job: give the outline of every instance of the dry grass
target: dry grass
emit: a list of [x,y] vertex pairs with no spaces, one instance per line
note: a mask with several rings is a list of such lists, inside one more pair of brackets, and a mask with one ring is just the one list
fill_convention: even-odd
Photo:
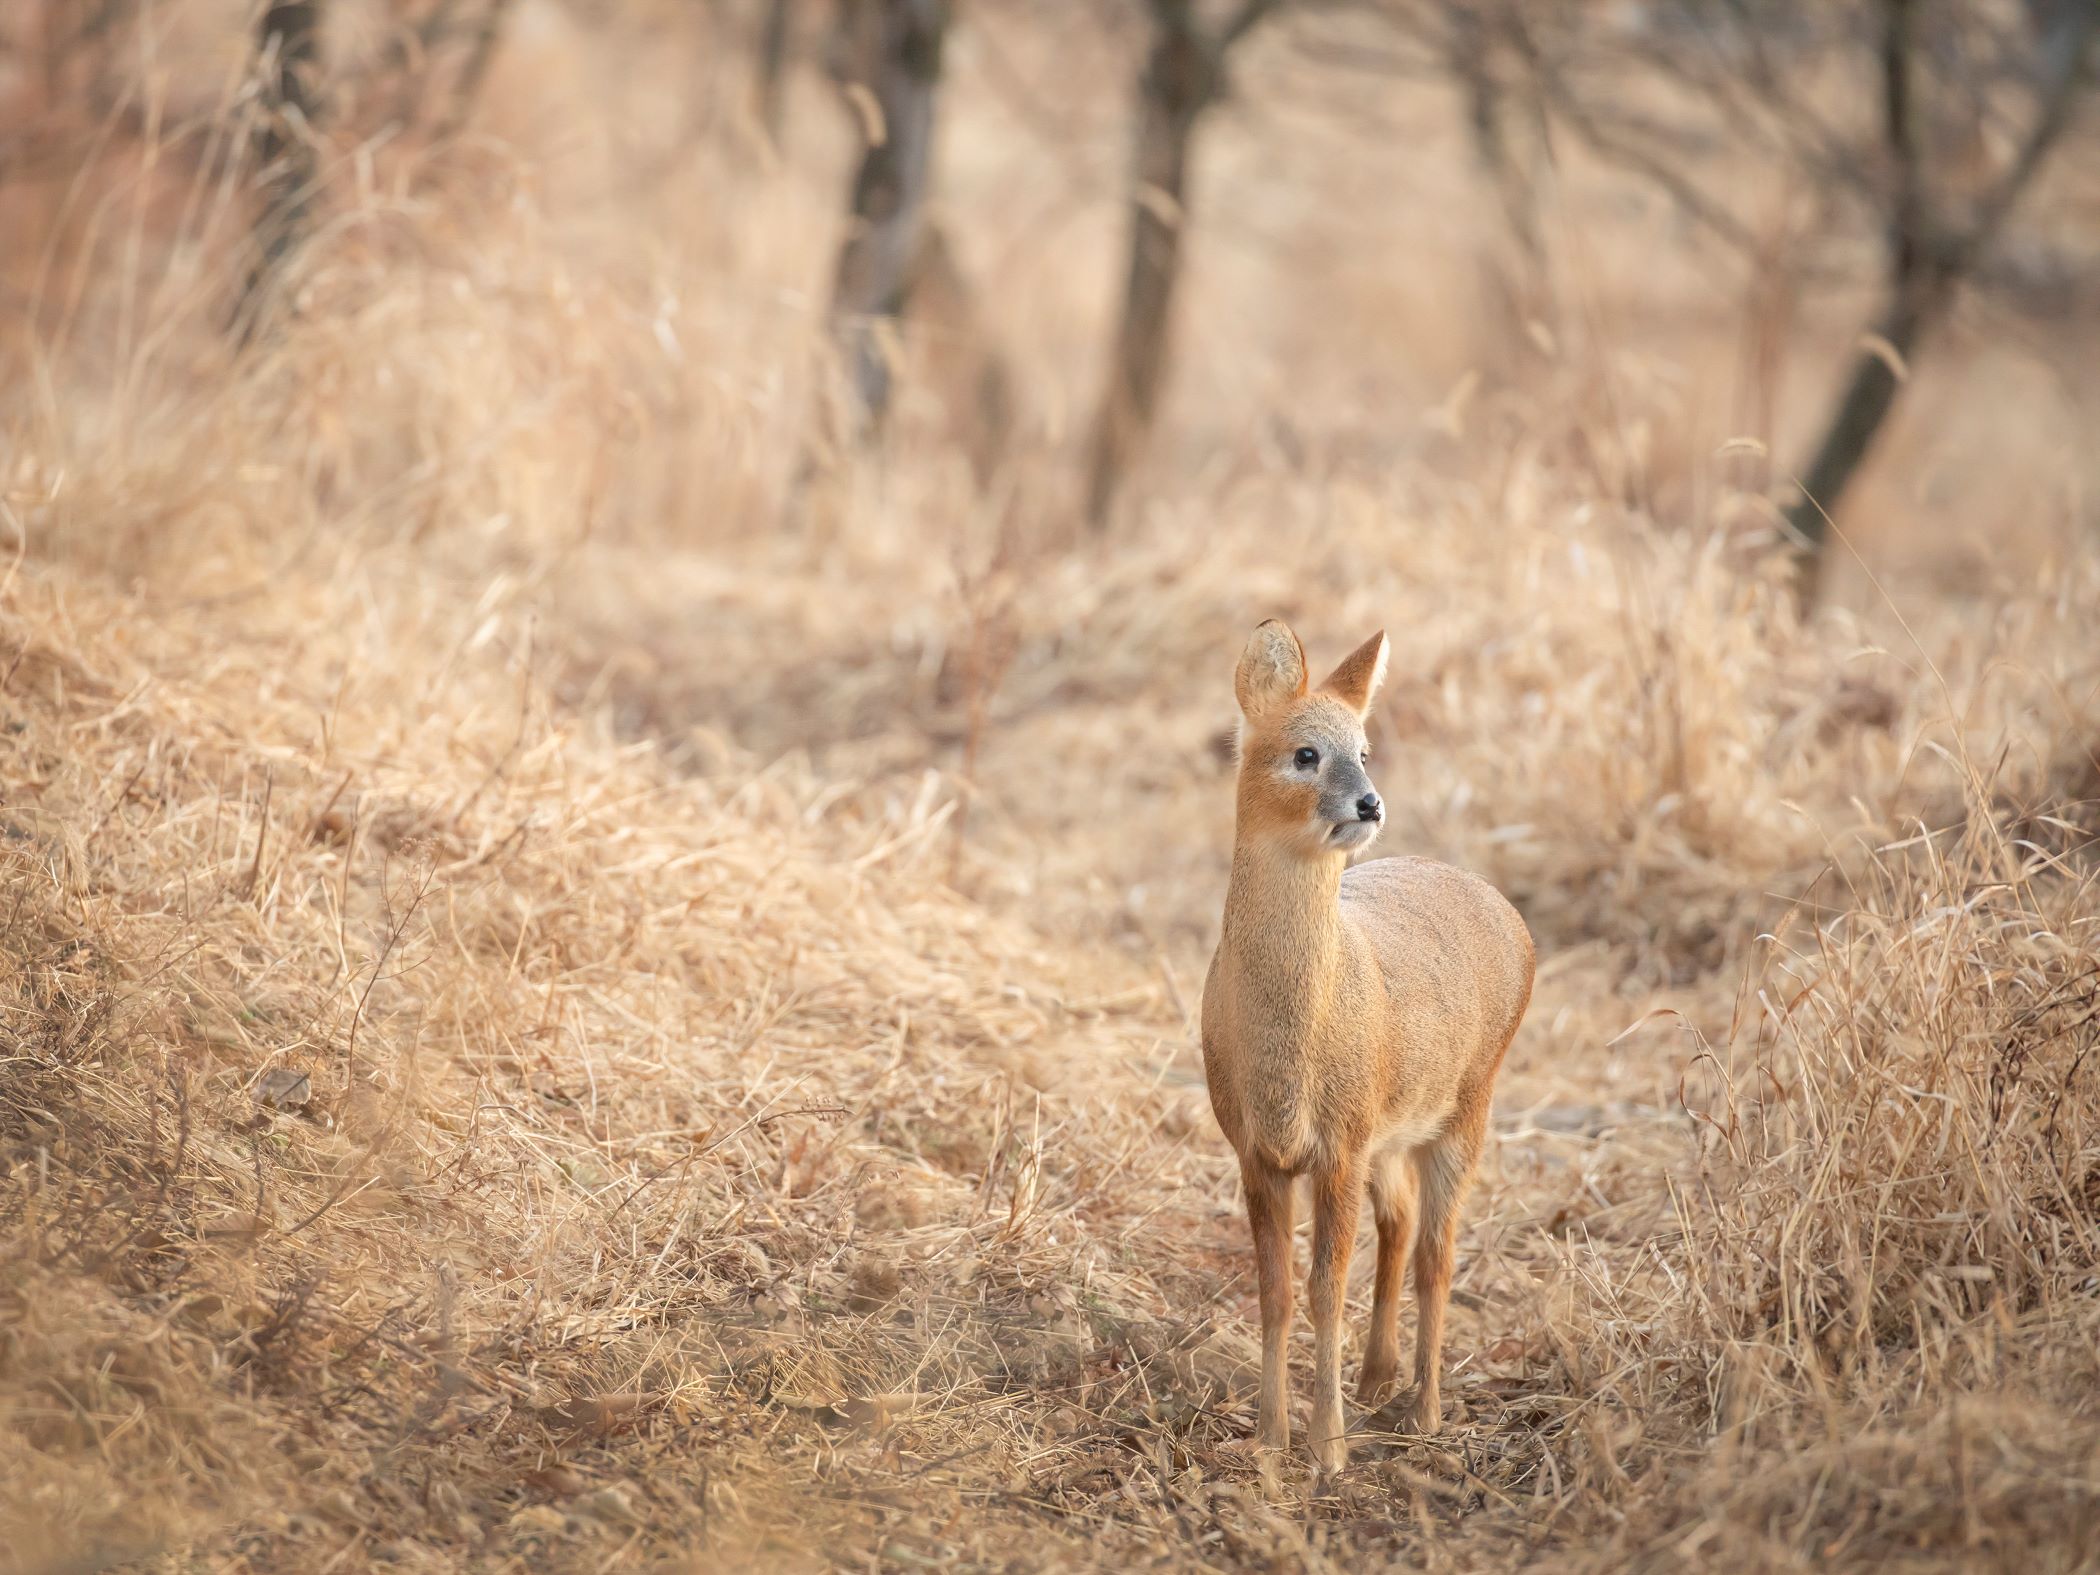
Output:
[[[1194,335],[1148,502],[1109,540],[1075,540],[1065,523],[1118,164],[1113,104],[1071,106],[1056,182],[1027,183],[1046,136],[981,51],[1121,72],[1129,39],[1039,35],[1016,13],[959,52],[948,186],[973,263],[1010,280],[989,313],[1034,396],[1011,478],[981,499],[922,385],[884,463],[840,465],[781,523],[820,357],[815,326],[840,155],[813,81],[778,168],[722,110],[677,89],[703,41],[668,8],[592,28],[526,3],[471,142],[345,159],[294,324],[237,363],[215,333],[213,286],[240,215],[183,103],[164,105],[165,150],[118,135],[47,190],[16,190],[6,365],[0,787],[0,1564],[21,1570],[814,1567],[2093,1568],[2100,1501],[2100,937],[2087,852],[2100,584],[2088,521],[2040,510],[1978,579],[1943,521],[1989,478],[1879,514],[1887,594],[1801,622],[1756,514],[1712,487],[1697,368],[1736,340],[1672,256],[1639,355],[1601,258],[1558,355],[1425,419],[1479,344],[1438,322],[1436,280],[1470,266],[1470,241],[1420,259],[1404,287],[1338,261],[1330,296],[1277,302],[1270,267],[1319,191],[1275,171],[1290,143],[1220,123],[1214,168],[1279,191],[1202,230],[1190,321],[1248,329]],[[1481,868],[1522,904],[1546,959],[1462,1245],[1445,1435],[1404,1441],[1365,1417],[1355,1466],[1325,1488],[1250,1457],[1253,1290],[1228,1156],[1207,1115],[1190,1022],[1229,847],[1229,669],[1245,626],[1280,611],[1328,655],[1385,623],[1396,673],[1374,731],[1394,842]],[[2086,456],[2007,445],[2001,471],[2075,498]],[[1311,115],[1275,63],[1270,112],[1316,140],[1364,133]],[[1338,361],[1337,312],[1413,351]],[[1583,248],[1650,246],[1642,221],[1605,205]],[[1986,352],[1954,344],[1943,382],[2003,389]],[[1457,149],[1435,142],[1413,189],[1462,190]]]

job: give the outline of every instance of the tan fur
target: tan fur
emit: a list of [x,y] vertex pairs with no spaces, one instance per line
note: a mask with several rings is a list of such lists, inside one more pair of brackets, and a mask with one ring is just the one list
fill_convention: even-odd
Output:
[[[1290,1442],[1286,1394],[1293,1177],[1309,1180],[1314,1228],[1309,1294],[1316,1334],[1312,1446],[1322,1468],[1337,1469],[1346,1458],[1339,1384],[1339,1309],[1363,1197],[1369,1190],[1379,1239],[1373,1311],[1359,1394],[1371,1403],[1398,1375],[1397,1298],[1409,1251],[1413,1249],[1419,1320],[1409,1425],[1424,1434],[1438,1427],[1440,1351],[1459,1209],[1484,1141],[1494,1078],[1531,997],[1534,947],[1520,916],[1491,886],[1474,876],[1418,857],[1385,858],[1345,870],[1349,852],[1331,839],[1357,839],[1365,828],[1335,820],[1336,792],[1372,791],[1359,763],[1361,724],[1385,665],[1384,635],[1365,643],[1316,691],[1308,690],[1302,646],[1274,620],[1254,632],[1235,679],[1244,719],[1233,864],[1221,938],[1204,990],[1202,1025],[1205,1068],[1215,1115],[1240,1158],[1255,1251],[1264,1332],[1258,1442],[1279,1449]],[[1320,753],[1322,776],[1305,781],[1299,747]]]

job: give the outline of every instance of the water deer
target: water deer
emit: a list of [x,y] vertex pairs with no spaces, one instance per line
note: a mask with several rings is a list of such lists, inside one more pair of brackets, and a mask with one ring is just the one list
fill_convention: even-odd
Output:
[[1257,1444],[1286,1449],[1294,1182],[1307,1182],[1314,1225],[1308,1290],[1316,1341],[1311,1446],[1321,1469],[1337,1470],[1346,1459],[1339,1367],[1339,1322],[1362,1199],[1368,1189],[1378,1234],[1373,1309],[1359,1398],[1375,1405],[1398,1376],[1398,1293],[1412,1246],[1418,1311],[1413,1392],[1402,1425],[1425,1434],[1439,1425],[1439,1363],[1460,1206],[1484,1144],[1493,1082],[1531,996],[1536,954],[1524,922],[1505,898],[1477,876],[1415,856],[1346,865],[1379,834],[1385,806],[1370,780],[1364,720],[1386,670],[1387,640],[1375,634],[1312,689],[1302,644],[1281,621],[1256,628],[1236,669],[1241,728],[1234,850],[1220,941],[1204,988],[1201,1043],[1213,1112],[1239,1158],[1254,1247],[1263,1335]]

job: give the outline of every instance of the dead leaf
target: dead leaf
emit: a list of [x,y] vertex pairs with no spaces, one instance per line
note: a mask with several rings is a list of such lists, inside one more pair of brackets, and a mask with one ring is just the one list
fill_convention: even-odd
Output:
[[555,1499],[572,1497],[584,1491],[588,1486],[586,1479],[564,1464],[558,1463],[525,1472],[521,1479],[524,1485],[536,1493]]
[[914,1396],[904,1393],[890,1393],[845,1399],[836,1408],[846,1421],[855,1426],[879,1430],[887,1428],[899,1417],[910,1414],[914,1407]]
[[302,1107],[309,1103],[311,1096],[311,1080],[307,1073],[281,1067],[272,1069],[264,1074],[256,1087],[255,1094],[259,1102],[271,1108],[282,1109]]
[[896,1297],[902,1289],[902,1276],[897,1264],[885,1258],[871,1255],[861,1259],[855,1266],[851,1276],[848,1304],[853,1310],[864,1313],[875,1311]]
[[642,1519],[624,1490],[616,1484],[607,1484],[579,1500],[574,1507],[576,1511],[606,1524],[624,1527],[633,1527],[642,1523]]
[[544,1421],[551,1427],[580,1434],[601,1435],[633,1423],[653,1400],[653,1396],[640,1393],[619,1393],[596,1397],[577,1397],[546,1408],[542,1413]]

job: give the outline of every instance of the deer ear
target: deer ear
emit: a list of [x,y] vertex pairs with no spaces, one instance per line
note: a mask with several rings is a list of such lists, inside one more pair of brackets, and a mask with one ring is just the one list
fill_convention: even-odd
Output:
[[1322,684],[1323,691],[1334,695],[1362,715],[1366,713],[1386,674],[1388,658],[1388,641],[1381,630],[1344,659]]
[[1255,720],[1278,705],[1302,696],[1307,686],[1307,670],[1302,646],[1293,632],[1280,620],[1271,619],[1259,625],[1250,637],[1238,665],[1235,678],[1236,693],[1241,710],[1249,720]]

